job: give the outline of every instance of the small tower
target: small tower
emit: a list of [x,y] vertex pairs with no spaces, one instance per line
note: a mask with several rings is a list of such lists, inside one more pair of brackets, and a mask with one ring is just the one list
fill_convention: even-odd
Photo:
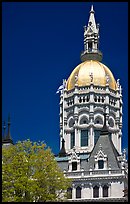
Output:
[[82,62],[85,62],[83,61],[94,59],[92,60],[102,61],[102,54],[99,50],[99,24],[96,25],[94,13],[95,13],[93,9],[93,4],[91,7],[89,20],[88,22],[88,26],[85,25],[84,28],[84,51],[82,52],[80,57]]
[[13,144],[13,141],[11,137],[10,130],[10,123],[11,125],[10,120],[10,115],[8,115],[8,127],[7,136],[5,132],[6,126],[4,121],[4,123],[3,130],[4,128],[4,133],[2,141],[2,145],[8,145]]

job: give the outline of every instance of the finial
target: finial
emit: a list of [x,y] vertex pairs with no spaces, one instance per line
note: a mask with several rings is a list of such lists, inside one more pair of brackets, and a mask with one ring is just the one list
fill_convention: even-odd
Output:
[[102,145],[100,143],[99,148],[101,151],[102,149]]
[[99,135],[103,135],[107,133],[108,133],[108,129],[106,123],[106,118],[107,114],[104,110],[104,115],[103,113],[104,117],[104,124],[102,129],[101,130],[101,134]]
[[126,158],[126,149],[123,149],[123,156],[125,160]]
[[119,89],[120,85],[120,81],[119,83],[120,79],[117,79],[117,86]]
[[90,13],[95,13],[93,9],[93,5],[92,4]]
[[65,145],[65,141],[63,137],[62,139],[62,145],[61,149],[59,153],[59,157],[63,157],[66,156]]

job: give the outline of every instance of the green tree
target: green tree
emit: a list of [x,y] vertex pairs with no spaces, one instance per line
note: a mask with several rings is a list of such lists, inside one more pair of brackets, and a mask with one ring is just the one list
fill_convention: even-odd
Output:
[[41,202],[50,201],[58,201],[66,198],[67,194],[66,192],[67,188],[71,186],[71,180],[65,177],[58,165],[53,154],[51,152],[50,148],[47,148],[45,144],[41,142],[39,143],[34,143],[29,140],[25,140],[27,141],[19,142],[15,145],[11,145],[7,147],[2,147],[2,202],[31,202],[33,201],[38,202],[43,201]]

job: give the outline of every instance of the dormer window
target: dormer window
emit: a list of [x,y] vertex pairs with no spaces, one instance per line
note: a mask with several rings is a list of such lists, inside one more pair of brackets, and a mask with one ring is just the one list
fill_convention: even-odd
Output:
[[104,161],[102,160],[98,160],[98,169],[104,169]]
[[96,170],[101,169],[107,169],[108,167],[108,158],[104,151],[102,149],[101,143],[99,146],[99,149],[95,156],[94,155],[95,161],[95,169],[98,169]]

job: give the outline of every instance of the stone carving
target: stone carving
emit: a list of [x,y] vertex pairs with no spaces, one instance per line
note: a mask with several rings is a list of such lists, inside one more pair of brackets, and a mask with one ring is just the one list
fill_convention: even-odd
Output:
[[108,83],[110,79],[108,73],[106,76],[106,82],[108,85]]
[[93,75],[92,71],[89,75],[91,79],[91,83],[93,80]]

